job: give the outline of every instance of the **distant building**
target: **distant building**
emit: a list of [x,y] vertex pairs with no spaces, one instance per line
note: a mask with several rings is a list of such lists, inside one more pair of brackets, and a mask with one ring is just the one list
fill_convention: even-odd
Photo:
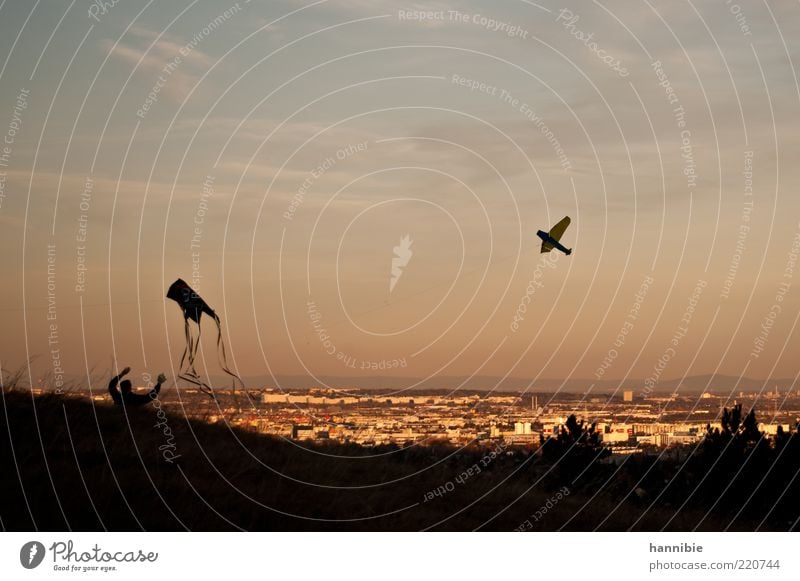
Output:
[[[772,435],[772,436],[776,435],[778,430],[779,424],[759,424],[759,429],[763,432],[768,435]],[[785,424],[782,427],[786,433],[790,432],[792,426]]]
[[531,422],[516,422],[514,426],[514,431],[515,435],[527,435],[532,434]]
[[641,445],[650,445],[662,447],[666,446],[668,441],[668,434],[652,434],[650,435],[641,435],[636,437],[637,443]]
[[632,402],[633,400],[633,391],[631,390],[625,390],[623,393],[623,400],[626,402]]
[[628,440],[633,436],[633,429],[625,424],[615,424],[612,426],[606,426],[605,432],[602,435],[603,442],[608,443],[615,443],[615,444],[628,442]]
[[315,436],[313,426],[305,425],[294,425],[292,428],[292,439],[304,440],[307,439],[314,439]]

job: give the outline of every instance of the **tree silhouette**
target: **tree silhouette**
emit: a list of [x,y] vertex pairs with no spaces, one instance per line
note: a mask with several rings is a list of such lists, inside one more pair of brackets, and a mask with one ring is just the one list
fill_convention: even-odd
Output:
[[723,432],[726,436],[734,435],[738,432],[741,421],[741,414],[742,404],[736,404],[729,413],[727,407],[723,409],[723,414],[721,420],[721,424]]
[[610,451],[603,446],[596,428],[596,423],[589,423],[583,420],[578,421],[576,416],[572,413],[561,427],[557,436],[540,439],[542,456],[550,461],[562,459],[562,465],[569,470],[582,466],[598,457],[604,457],[609,455]]
[[[750,411],[746,416],[742,425],[742,432],[741,434],[745,442],[751,443],[759,441],[761,438],[761,434],[758,429],[758,423],[756,419],[754,407]],[[740,403],[739,407],[741,407]]]
[[742,421],[742,404],[736,404],[730,409],[724,407],[720,422],[720,428],[712,429],[709,423],[706,427],[706,443],[711,445],[706,447],[716,448],[719,444],[732,445],[751,444],[760,440],[762,436],[758,429],[758,423],[755,412],[755,408],[751,408]]

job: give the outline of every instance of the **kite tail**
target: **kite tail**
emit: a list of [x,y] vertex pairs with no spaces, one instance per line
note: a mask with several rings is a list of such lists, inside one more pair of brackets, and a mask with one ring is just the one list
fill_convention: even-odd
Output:
[[195,385],[204,393],[210,396],[215,402],[218,401],[214,393],[212,388],[204,382],[195,374],[188,373],[184,373],[180,375],[179,374],[178,378],[188,382]]
[[[234,372],[229,369],[224,342],[222,340],[221,322],[218,315],[214,314],[214,319],[218,329],[218,338],[217,342],[218,352],[218,360],[221,367],[224,372],[239,382],[242,388],[246,390],[244,383],[240,377]],[[235,395],[236,383],[234,380],[233,385],[233,391]]]
[[200,344],[200,337],[201,331],[199,323],[197,340],[194,340],[190,331],[189,318],[185,316],[185,329],[186,347],[181,360],[179,378],[197,386],[200,390],[208,395],[215,401],[217,400],[212,388],[201,379],[195,368],[195,362],[197,350]]
[[188,319],[188,317],[185,317],[185,349],[181,358],[179,369],[183,372],[184,368],[184,364],[188,359],[190,368],[193,367],[193,356],[191,352],[192,350],[192,341]]
[[[196,370],[195,363],[197,352],[201,342],[202,328],[198,321],[198,328],[197,339],[193,338],[190,328],[189,317],[184,316],[186,348],[181,358],[179,378],[197,386],[200,390],[208,395],[215,401],[217,400],[212,387],[201,379],[200,375]],[[236,381],[245,390],[245,385],[241,378],[231,370],[227,361],[227,356],[224,343],[222,339],[221,320],[215,313],[213,317],[218,328],[217,350],[218,360],[222,370],[234,379],[233,386],[233,394],[238,406],[238,399],[236,395]]]

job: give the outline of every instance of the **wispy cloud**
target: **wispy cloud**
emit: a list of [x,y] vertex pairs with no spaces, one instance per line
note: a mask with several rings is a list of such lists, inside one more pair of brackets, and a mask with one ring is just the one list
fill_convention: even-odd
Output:
[[138,77],[148,90],[160,80],[162,84],[159,94],[179,102],[184,98],[204,73],[215,63],[216,59],[197,48],[197,39],[182,40],[170,35],[156,32],[142,27],[133,27],[127,40],[114,44],[111,40],[105,39],[100,42],[101,50],[113,52],[111,56],[136,68]]

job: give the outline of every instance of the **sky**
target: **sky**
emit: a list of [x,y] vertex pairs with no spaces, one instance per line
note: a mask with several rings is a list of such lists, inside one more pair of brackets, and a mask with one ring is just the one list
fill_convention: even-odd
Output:
[[[761,378],[794,377],[800,283],[799,108],[800,16],[794,2],[527,2],[249,1],[106,2],[40,0],[0,4],[0,260],[1,367],[8,372],[25,367],[31,382],[49,385],[131,365],[137,381],[162,371],[175,378],[184,344],[184,325],[178,306],[164,297],[168,285],[180,276],[220,314],[230,363],[240,374],[274,384],[287,375],[329,378],[483,376],[529,378],[641,379],[645,387],[668,378],[714,373]],[[573,254],[541,253],[537,229],[547,230],[566,215],[573,221],[561,240]],[[217,376],[216,327],[204,319],[200,372]]]

